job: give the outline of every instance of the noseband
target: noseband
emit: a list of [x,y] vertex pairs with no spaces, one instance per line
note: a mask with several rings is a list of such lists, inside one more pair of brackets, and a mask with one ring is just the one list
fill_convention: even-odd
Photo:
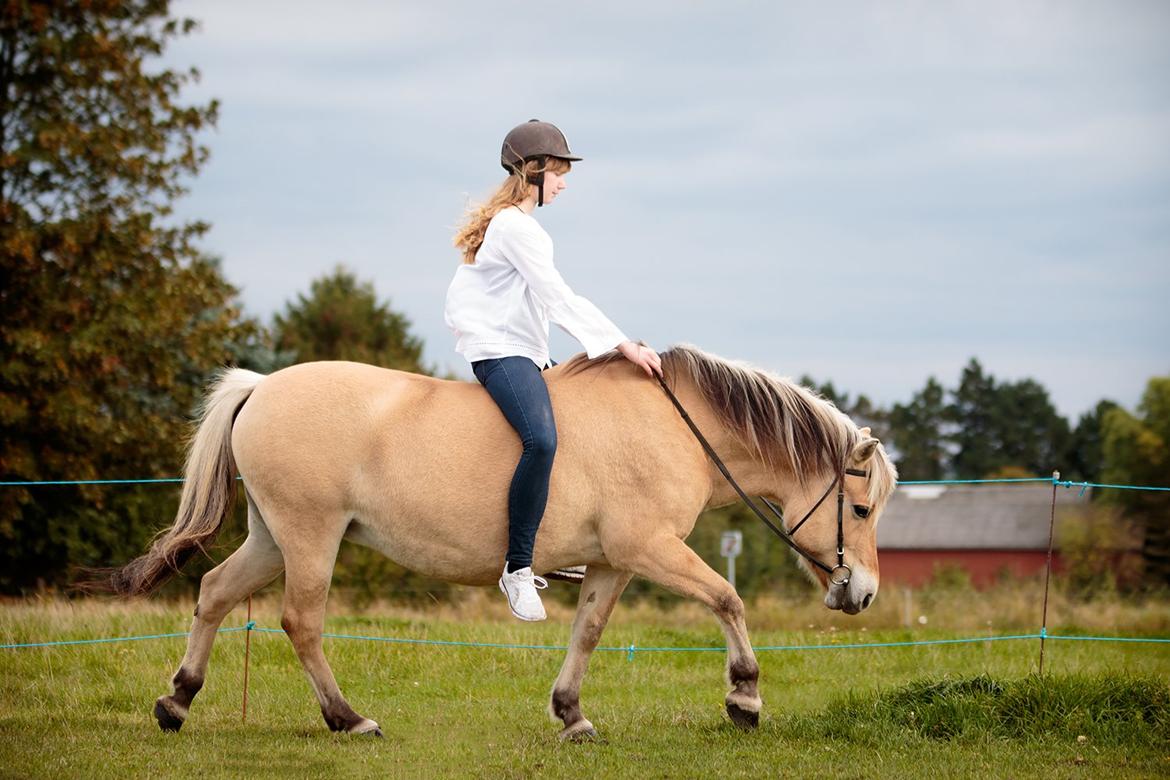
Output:
[[[850,475],[866,477],[869,471],[843,467],[839,469],[835,477],[818,500],[790,530],[784,528],[785,520],[781,511],[766,498],[759,497],[780,522],[779,527],[770,521],[738,484],[665,382],[661,374],[656,374],[659,383],[681,416],[713,462],[749,509],[781,540],[813,566],[825,572],[832,584],[842,586],[847,585],[852,575],[851,567],[844,563],[843,510],[844,504],[844,475]],[[835,488],[837,492],[837,566],[830,566],[817,558],[795,541],[793,536],[824,502]]]

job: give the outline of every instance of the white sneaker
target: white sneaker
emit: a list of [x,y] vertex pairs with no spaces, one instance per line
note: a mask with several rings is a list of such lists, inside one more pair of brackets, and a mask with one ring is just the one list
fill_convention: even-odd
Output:
[[499,581],[499,588],[507,597],[511,611],[515,617],[527,621],[540,621],[546,619],[546,613],[537,590],[547,588],[547,581],[541,577],[535,576],[530,566],[508,574],[506,567]]

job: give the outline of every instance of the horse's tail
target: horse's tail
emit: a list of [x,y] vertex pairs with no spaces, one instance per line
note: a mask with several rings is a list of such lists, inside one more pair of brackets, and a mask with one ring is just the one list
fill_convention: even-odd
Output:
[[221,372],[210,388],[201,409],[197,426],[189,444],[180,503],[174,524],[156,537],[148,552],[121,568],[108,572],[107,589],[126,596],[150,594],[177,573],[196,550],[202,550],[216,535],[234,505],[237,490],[236,467],[231,447],[231,433],[236,414],[264,376],[248,370],[233,368]]

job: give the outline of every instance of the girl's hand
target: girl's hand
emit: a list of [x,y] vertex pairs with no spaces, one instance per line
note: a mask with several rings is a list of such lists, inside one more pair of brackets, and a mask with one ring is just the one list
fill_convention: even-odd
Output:
[[661,374],[661,360],[658,354],[650,347],[638,344],[632,341],[625,341],[618,345],[617,349],[624,357],[640,367],[651,377]]

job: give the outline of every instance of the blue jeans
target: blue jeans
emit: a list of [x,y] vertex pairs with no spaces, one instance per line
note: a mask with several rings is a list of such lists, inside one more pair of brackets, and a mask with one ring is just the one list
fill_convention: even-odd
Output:
[[550,476],[557,445],[556,428],[547,387],[539,369],[531,359],[518,356],[473,361],[472,368],[476,377],[497,404],[504,416],[520,437],[523,449],[510,486],[508,507],[509,523],[507,561],[511,570],[531,565],[535,537],[547,503]]

